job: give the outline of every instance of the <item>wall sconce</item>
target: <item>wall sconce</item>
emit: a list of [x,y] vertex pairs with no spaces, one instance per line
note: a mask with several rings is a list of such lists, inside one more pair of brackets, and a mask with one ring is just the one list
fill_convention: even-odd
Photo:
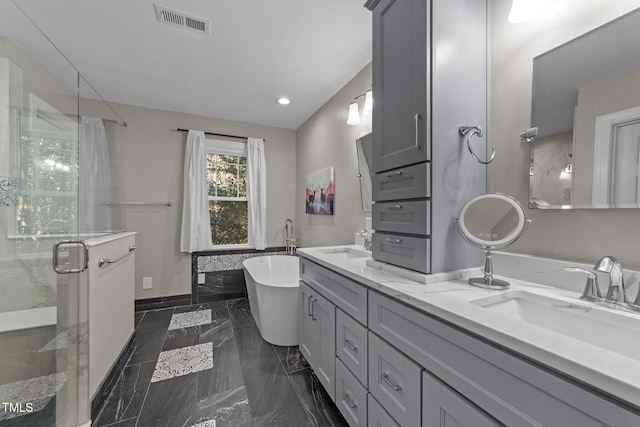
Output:
[[510,23],[523,23],[537,17],[541,13],[542,13],[546,6],[546,0],[513,0],[511,10],[508,19]]
[[349,107],[349,111],[347,121],[348,125],[356,125],[360,123],[360,117],[359,113],[357,100],[365,96],[365,101],[362,113],[371,117],[373,105],[372,90],[368,90],[365,94],[362,94],[354,98],[354,100],[350,103]]

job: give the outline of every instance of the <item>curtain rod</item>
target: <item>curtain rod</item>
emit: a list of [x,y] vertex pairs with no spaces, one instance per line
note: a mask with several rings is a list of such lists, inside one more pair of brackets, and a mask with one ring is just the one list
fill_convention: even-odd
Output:
[[[248,137],[242,136],[224,134],[211,132],[206,132],[205,130],[204,135],[216,136],[234,138],[244,139],[248,139]],[[187,132],[190,130],[186,129],[178,128],[177,131],[182,132]]]

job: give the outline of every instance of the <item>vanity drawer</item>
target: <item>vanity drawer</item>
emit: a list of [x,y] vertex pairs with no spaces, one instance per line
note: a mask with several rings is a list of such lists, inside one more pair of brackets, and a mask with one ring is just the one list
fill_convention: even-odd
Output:
[[430,201],[424,200],[419,201],[376,202],[372,206],[372,225],[375,230],[392,232],[416,234],[426,235],[430,235]]
[[374,259],[384,262],[424,273],[430,273],[430,239],[426,237],[398,235],[376,232],[372,235],[372,255]]
[[[368,422],[369,427],[401,427],[386,411],[375,399],[372,394],[368,394]],[[423,425],[427,426],[426,424]]]
[[[621,425],[640,425],[640,414],[604,398],[563,375],[559,375],[541,365],[529,361],[516,354],[495,346],[438,320],[433,317],[376,292],[369,291],[369,328],[422,366],[436,377],[501,423],[510,426],[551,426],[574,425],[586,426]],[[374,333],[369,334],[370,353],[373,345]],[[371,392],[375,394],[372,378],[370,374],[369,385]],[[377,398],[394,416],[385,402]],[[372,362],[370,358],[369,367],[371,373]]]
[[336,390],[335,401],[338,408],[350,426],[354,427],[358,426],[367,427],[367,391],[349,371],[339,359],[336,359]]
[[472,403],[470,402],[433,376],[425,372],[423,375],[423,426],[430,426],[443,425],[443,420],[455,420],[457,426],[490,427],[499,427],[503,425],[493,419]]
[[336,311],[336,355],[349,369],[366,388],[367,385],[367,354],[368,344],[367,329],[347,315],[338,308]]
[[422,368],[414,362],[370,331],[369,336],[369,390],[382,405],[402,426],[419,426],[421,421],[421,393]]
[[300,260],[300,278],[306,283],[324,296],[350,316],[365,325],[367,321],[367,288],[360,284],[311,261],[301,257]]
[[430,164],[426,162],[410,166],[379,173],[372,176],[372,195],[374,201],[397,200],[408,199],[425,198],[430,197]]

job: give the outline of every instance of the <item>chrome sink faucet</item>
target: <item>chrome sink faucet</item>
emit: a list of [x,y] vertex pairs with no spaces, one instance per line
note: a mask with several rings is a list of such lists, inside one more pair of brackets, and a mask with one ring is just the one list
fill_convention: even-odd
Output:
[[371,234],[368,230],[364,229],[357,233],[359,236],[364,238],[364,245],[363,245],[365,250],[370,251],[372,250],[372,247]]
[[609,275],[609,287],[604,301],[608,303],[628,304],[631,302],[627,299],[626,290],[624,283],[623,271],[620,262],[614,256],[605,256],[596,263],[594,267],[594,271],[606,273]]
[[[624,281],[624,276],[622,267],[618,259],[612,256],[605,256],[598,261],[594,266],[593,270],[589,270],[580,268],[568,267],[563,268],[564,271],[582,272],[587,274],[587,283],[580,299],[601,303],[611,307],[621,307],[636,312],[640,312],[640,285],[635,301],[631,302],[626,295],[626,287]],[[598,281],[596,273],[606,273],[609,277],[609,286],[605,297],[603,297],[598,285]]]

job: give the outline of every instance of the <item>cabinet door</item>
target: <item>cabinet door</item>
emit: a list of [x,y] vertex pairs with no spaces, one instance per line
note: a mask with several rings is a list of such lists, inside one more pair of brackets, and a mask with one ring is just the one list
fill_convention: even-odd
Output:
[[325,298],[315,292],[312,303],[312,318],[314,322],[314,333],[318,339],[317,358],[317,364],[313,368],[316,375],[325,388],[327,392],[335,403],[335,359],[336,355],[335,350],[335,306]]
[[373,172],[379,172],[428,160],[430,156],[429,137],[429,112],[427,108],[428,57],[427,24],[427,0],[382,0],[373,9],[373,73],[372,82],[375,99],[373,123]]
[[331,398],[335,401],[335,359],[336,355],[335,348],[335,306],[329,301],[305,283],[300,280],[299,295],[299,347],[301,352],[306,359]]
[[455,427],[496,427],[502,425],[486,414],[480,409],[444,384],[426,372],[423,375],[423,417],[422,426]]
[[312,316],[313,297],[315,292],[308,286],[300,280],[299,284],[298,319],[298,338],[300,351],[311,366],[317,365],[317,352],[319,336],[315,331],[315,323]]

